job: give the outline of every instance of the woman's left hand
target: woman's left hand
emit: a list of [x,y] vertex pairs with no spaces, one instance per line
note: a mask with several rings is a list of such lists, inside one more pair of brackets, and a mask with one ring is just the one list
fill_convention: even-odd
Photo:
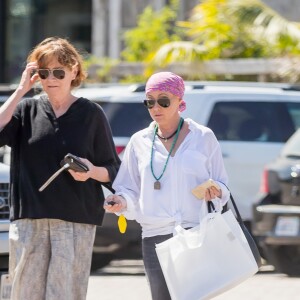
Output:
[[94,166],[89,160],[82,158],[80,158],[81,161],[85,164],[86,164],[89,170],[90,171],[84,172],[77,172],[73,170],[70,169],[68,170],[69,172],[75,180],[80,181],[85,181],[90,178],[91,178],[92,171],[94,167]]
[[208,188],[207,187],[205,194],[205,201],[210,201],[217,197],[220,198],[222,197],[222,190],[220,189],[215,188],[217,187],[212,186]]

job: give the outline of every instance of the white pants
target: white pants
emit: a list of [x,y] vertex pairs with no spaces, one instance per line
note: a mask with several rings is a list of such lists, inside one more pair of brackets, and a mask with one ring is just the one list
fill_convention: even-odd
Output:
[[87,288],[90,270],[93,246],[95,236],[96,226],[92,225],[67,222],[61,220],[51,219],[22,219],[13,222],[10,226],[9,238],[10,244],[9,271],[12,282],[12,289],[11,300],[82,300],[86,299]]

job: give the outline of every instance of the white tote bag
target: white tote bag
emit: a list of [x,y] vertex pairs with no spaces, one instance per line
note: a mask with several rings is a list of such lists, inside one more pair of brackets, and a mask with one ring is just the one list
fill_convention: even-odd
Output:
[[232,288],[255,274],[258,270],[258,266],[241,228],[231,210],[229,210],[223,214],[214,212],[207,215],[202,221],[200,225],[188,230],[183,229],[180,225],[175,228],[178,234],[166,241],[156,245],[156,251],[170,294],[173,300],[195,300],[210,299]]

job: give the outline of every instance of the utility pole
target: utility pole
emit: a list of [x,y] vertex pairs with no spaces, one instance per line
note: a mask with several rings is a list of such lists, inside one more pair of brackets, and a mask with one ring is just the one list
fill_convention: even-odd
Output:
[[110,0],[109,3],[109,38],[108,36],[109,44],[109,57],[114,59],[118,59],[120,55],[120,49],[121,31],[122,9],[121,4],[122,6],[121,0]]
[[104,0],[92,0],[92,35],[91,48],[92,54],[98,57],[104,57],[106,54],[105,39],[106,41],[106,6],[104,2]]

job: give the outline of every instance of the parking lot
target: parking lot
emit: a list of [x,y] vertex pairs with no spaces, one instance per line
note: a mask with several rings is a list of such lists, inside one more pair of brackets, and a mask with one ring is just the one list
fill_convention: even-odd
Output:
[[[114,300],[118,299],[127,300],[151,300],[151,299],[143,269],[143,264],[141,260],[114,260],[107,267],[98,270],[92,273],[90,277],[89,283],[87,300]],[[272,266],[265,265],[261,269],[259,273],[233,289],[213,299],[216,300],[293,300],[299,300],[300,290],[300,278],[287,277],[286,275],[274,272]]]
[[[228,95],[221,99],[226,94],[223,86],[209,87],[206,92],[205,87],[196,86],[187,92],[186,99],[191,101],[188,106],[186,118],[194,113],[193,118],[202,124],[208,125],[213,128],[221,144],[226,166],[229,172],[230,186],[236,199],[242,199],[238,192],[252,198],[238,204],[239,210],[244,212],[243,203],[251,204],[258,190],[258,186],[249,191],[237,182],[241,179],[249,185],[251,180],[256,180],[258,185],[262,172],[254,172],[252,168],[259,164],[262,168],[263,162],[259,153],[260,149],[264,154],[264,159],[269,161],[275,144],[277,152],[282,145],[284,140],[275,135],[279,133],[272,121],[283,115],[282,107],[284,107],[293,129],[286,131],[289,133],[300,126],[299,119],[300,113],[299,92],[289,91],[270,88],[260,91],[255,89],[252,91],[253,95],[249,96],[248,87],[233,89],[226,87]],[[91,274],[87,300],[100,299],[116,299],[120,297],[124,299],[150,299],[150,296],[141,260],[128,259],[129,247],[136,247],[140,237],[140,227],[132,225],[129,220],[126,235],[121,235],[117,229],[117,219],[115,215],[109,214],[97,234],[94,250],[96,254],[96,262],[97,268],[112,259],[117,257],[124,260],[114,260],[110,265]],[[123,88],[121,94],[114,89],[117,94],[111,99],[107,96],[92,100],[100,103],[108,114],[115,136],[116,148],[121,157],[129,138],[133,132],[148,125],[150,116],[141,103],[144,92],[137,91],[125,94]],[[270,267],[265,267],[261,272],[246,282],[216,299],[299,299],[300,289],[300,278],[294,278],[278,273],[273,272]],[[250,115],[257,115],[263,112],[270,113],[270,106],[275,110],[274,115],[268,118],[269,129],[268,135],[241,137],[236,132],[238,127],[243,128],[245,133],[249,133],[250,128],[257,128],[253,125],[244,127],[241,118],[247,123]],[[2,165],[3,170],[0,182],[5,188],[5,192],[2,196],[7,201],[9,179],[7,166]],[[300,257],[291,252],[287,256],[285,251],[282,255],[285,260],[283,264],[287,266],[286,259],[290,258],[292,266],[298,267],[297,271],[299,274],[299,258],[297,266],[294,259]],[[299,206],[299,182],[296,188],[292,186],[292,195],[295,207]],[[299,238],[299,219],[296,215],[293,230],[293,234]],[[228,114],[228,119],[231,123],[225,122],[226,126],[221,122],[220,112]],[[199,106],[199,95],[210,98],[206,100]],[[228,156],[230,163],[235,157],[236,163],[232,166],[228,165]],[[138,118],[132,118],[130,112],[134,110]],[[291,227],[286,227],[287,222],[284,222],[285,229],[284,236]],[[143,120],[144,124],[134,124],[135,120]],[[283,100],[276,97],[271,93],[282,95]],[[241,169],[248,173],[244,176],[239,173]],[[211,106],[204,110],[204,103]],[[267,119],[264,115],[260,115],[261,120]],[[282,132],[282,136],[286,137],[286,132]],[[239,154],[243,154],[247,158],[242,158]],[[299,248],[298,243],[296,249],[298,255]],[[5,211],[8,215],[8,205]],[[98,90],[94,94],[99,96]],[[202,112],[196,111],[200,107]],[[138,252],[135,248],[134,255]],[[247,181],[243,180],[247,175]],[[235,190],[234,185],[239,187]],[[250,212],[249,206],[246,211]]]

